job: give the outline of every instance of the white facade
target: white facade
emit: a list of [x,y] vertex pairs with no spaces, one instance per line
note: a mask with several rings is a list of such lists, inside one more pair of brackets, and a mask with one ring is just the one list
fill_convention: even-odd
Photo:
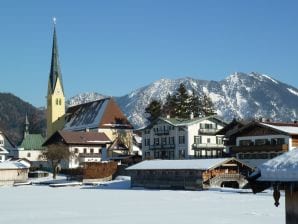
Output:
[[3,161],[4,161],[9,158],[17,158],[14,155],[16,148],[14,146],[0,130],[0,162]]
[[71,145],[73,146],[69,146],[68,148],[73,155],[67,162],[65,160],[62,164],[62,168],[75,168],[79,167],[82,163],[87,162],[98,162],[102,161],[102,156],[103,150],[106,148],[95,146],[97,147],[89,146],[79,146]]
[[[219,151],[222,151],[224,147],[221,140],[221,137],[214,135],[217,131],[224,127],[225,123],[211,117],[207,117],[203,118],[197,118],[190,120],[167,119],[161,118],[157,120],[154,124],[150,125],[145,129],[143,130],[142,143],[142,153],[143,159],[183,159],[200,158],[221,157]],[[216,154],[212,152],[216,150]]]

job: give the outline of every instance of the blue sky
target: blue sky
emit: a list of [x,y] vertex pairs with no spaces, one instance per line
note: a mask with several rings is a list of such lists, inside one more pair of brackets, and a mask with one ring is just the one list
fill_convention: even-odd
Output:
[[147,1],[143,0],[77,1],[56,0],[48,1],[23,1],[9,0],[0,2],[0,55],[1,81],[0,92],[11,92],[36,106],[45,106],[45,100],[50,64],[53,26],[52,17],[57,17],[57,30],[60,59],[65,91],[68,98],[78,93],[95,91],[106,95],[121,96],[161,78],[172,78],[188,77],[218,81],[237,71],[249,73],[253,71],[268,74],[274,78],[298,88],[298,1],[252,0],[210,0],[206,1],[194,0],[167,1],[163,0]]

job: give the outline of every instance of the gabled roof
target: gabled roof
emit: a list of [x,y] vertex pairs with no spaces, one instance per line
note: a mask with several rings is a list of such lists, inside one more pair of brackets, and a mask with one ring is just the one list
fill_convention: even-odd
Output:
[[238,130],[244,126],[245,126],[246,123],[245,122],[234,119],[232,121],[223,128],[216,133],[218,135],[225,135],[229,136],[232,133]]
[[116,138],[109,148],[109,150],[129,150],[129,149],[123,142],[120,138]]
[[252,121],[241,128],[234,131],[235,132],[230,133],[230,137],[232,135],[237,135],[235,134],[240,133],[247,129],[252,127],[255,126],[266,128],[268,128],[278,133],[284,134],[287,135],[298,135],[298,127],[297,125],[293,123],[289,123],[287,124],[283,123],[283,125],[280,125],[280,123],[274,124],[276,123],[265,123],[254,121]]
[[9,142],[12,147],[15,147],[15,145],[5,133],[0,130],[0,135],[1,135]]
[[160,120],[165,122],[173,126],[179,127],[180,126],[188,126],[201,122],[205,120],[212,120],[218,123],[224,124],[223,125],[224,127],[227,123],[221,119],[217,116],[215,115],[211,115],[213,116],[202,117],[198,117],[191,119],[172,118],[159,117],[144,129],[152,127],[157,122]]
[[290,151],[272,159],[266,162],[260,166],[258,168],[260,176],[257,180],[258,181],[263,181],[284,182],[290,182],[288,181],[298,182],[298,148],[297,148]]
[[0,170],[4,170],[19,169],[27,169],[31,167],[26,163],[21,161],[5,161],[0,163]]
[[229,160],[225,158],[220,158],[216,159],[203,159],[183,160],[146,160],[137,164],[127,168],[126,170],[207,170],[219,164],[221,164]]
[[110,144],[111,140],[107,137],[105,133],[97,132],[82,132],[62,131],[57,131],[48,139],[47,139],[43,145],[44,146],[57,143],[64,143],[70,145],[99,145]]
[[91,129],[99,128],[126,129],[132,129],[133,127],[127,119],[126,117],[114,100],[111,98],[106,98],[87,103],[78,105],[71,107],[69,107],[66,113],[66,123],[63,130],[69,130],[73,131]]
[[20,146],[20,148],[24,148],[26,150],[39,150],[43,149],[42,145],[45,139],[41,134],[26,134]]
[[291,125],[291,124],[286,125],[286,124],[281,125],[277,125],[265,123],[260,123],[263,125],[270,128],[277,130],[281,132],[283,132],[287,134],[294,135],[298,135],[298,126],[295,124]]

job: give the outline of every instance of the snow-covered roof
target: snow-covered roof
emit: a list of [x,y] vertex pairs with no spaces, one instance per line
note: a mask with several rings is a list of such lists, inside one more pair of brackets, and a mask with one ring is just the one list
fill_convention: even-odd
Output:
[[291,181],[298,182],[298,148],[297,148],[290,151],[272,159],[266,162],[260,166],[258,168],[261,175],[257,180],[258,181],[277,181],[286,182]]
[[136,142],[140,144],[142,143],[142,137],[138,136],[139,135],[135,135],[133,136]]
[[0,170],[15,169],[28,169],[30,167],[27,163],[20,161],[5,161],[0,163]]
[[263,125],[277,130],[287,133],[294,135],[298,135],[298,127],[296,126],[282,126],[269,124],[265,123],[260,123]]
[[184,160],[146,160],[137,164],[127,168],[127,170],[161,170],[165,169],[174,170],[206,170],[230,160],[231,159],[224,158],[221,158],[217,159],[204,159]]

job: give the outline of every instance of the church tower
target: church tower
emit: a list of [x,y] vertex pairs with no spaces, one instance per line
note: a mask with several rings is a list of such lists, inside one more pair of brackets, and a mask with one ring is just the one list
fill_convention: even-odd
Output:
[[52,52],[51,65],[48,84],[47,101],[47,137],[50,137],[54,132],[63,128],[64,126],[65,104],[64,88],[63,87],[62,76],[60,68],[57,42],[55,18],[54,19],[54,26],[53,39]]

